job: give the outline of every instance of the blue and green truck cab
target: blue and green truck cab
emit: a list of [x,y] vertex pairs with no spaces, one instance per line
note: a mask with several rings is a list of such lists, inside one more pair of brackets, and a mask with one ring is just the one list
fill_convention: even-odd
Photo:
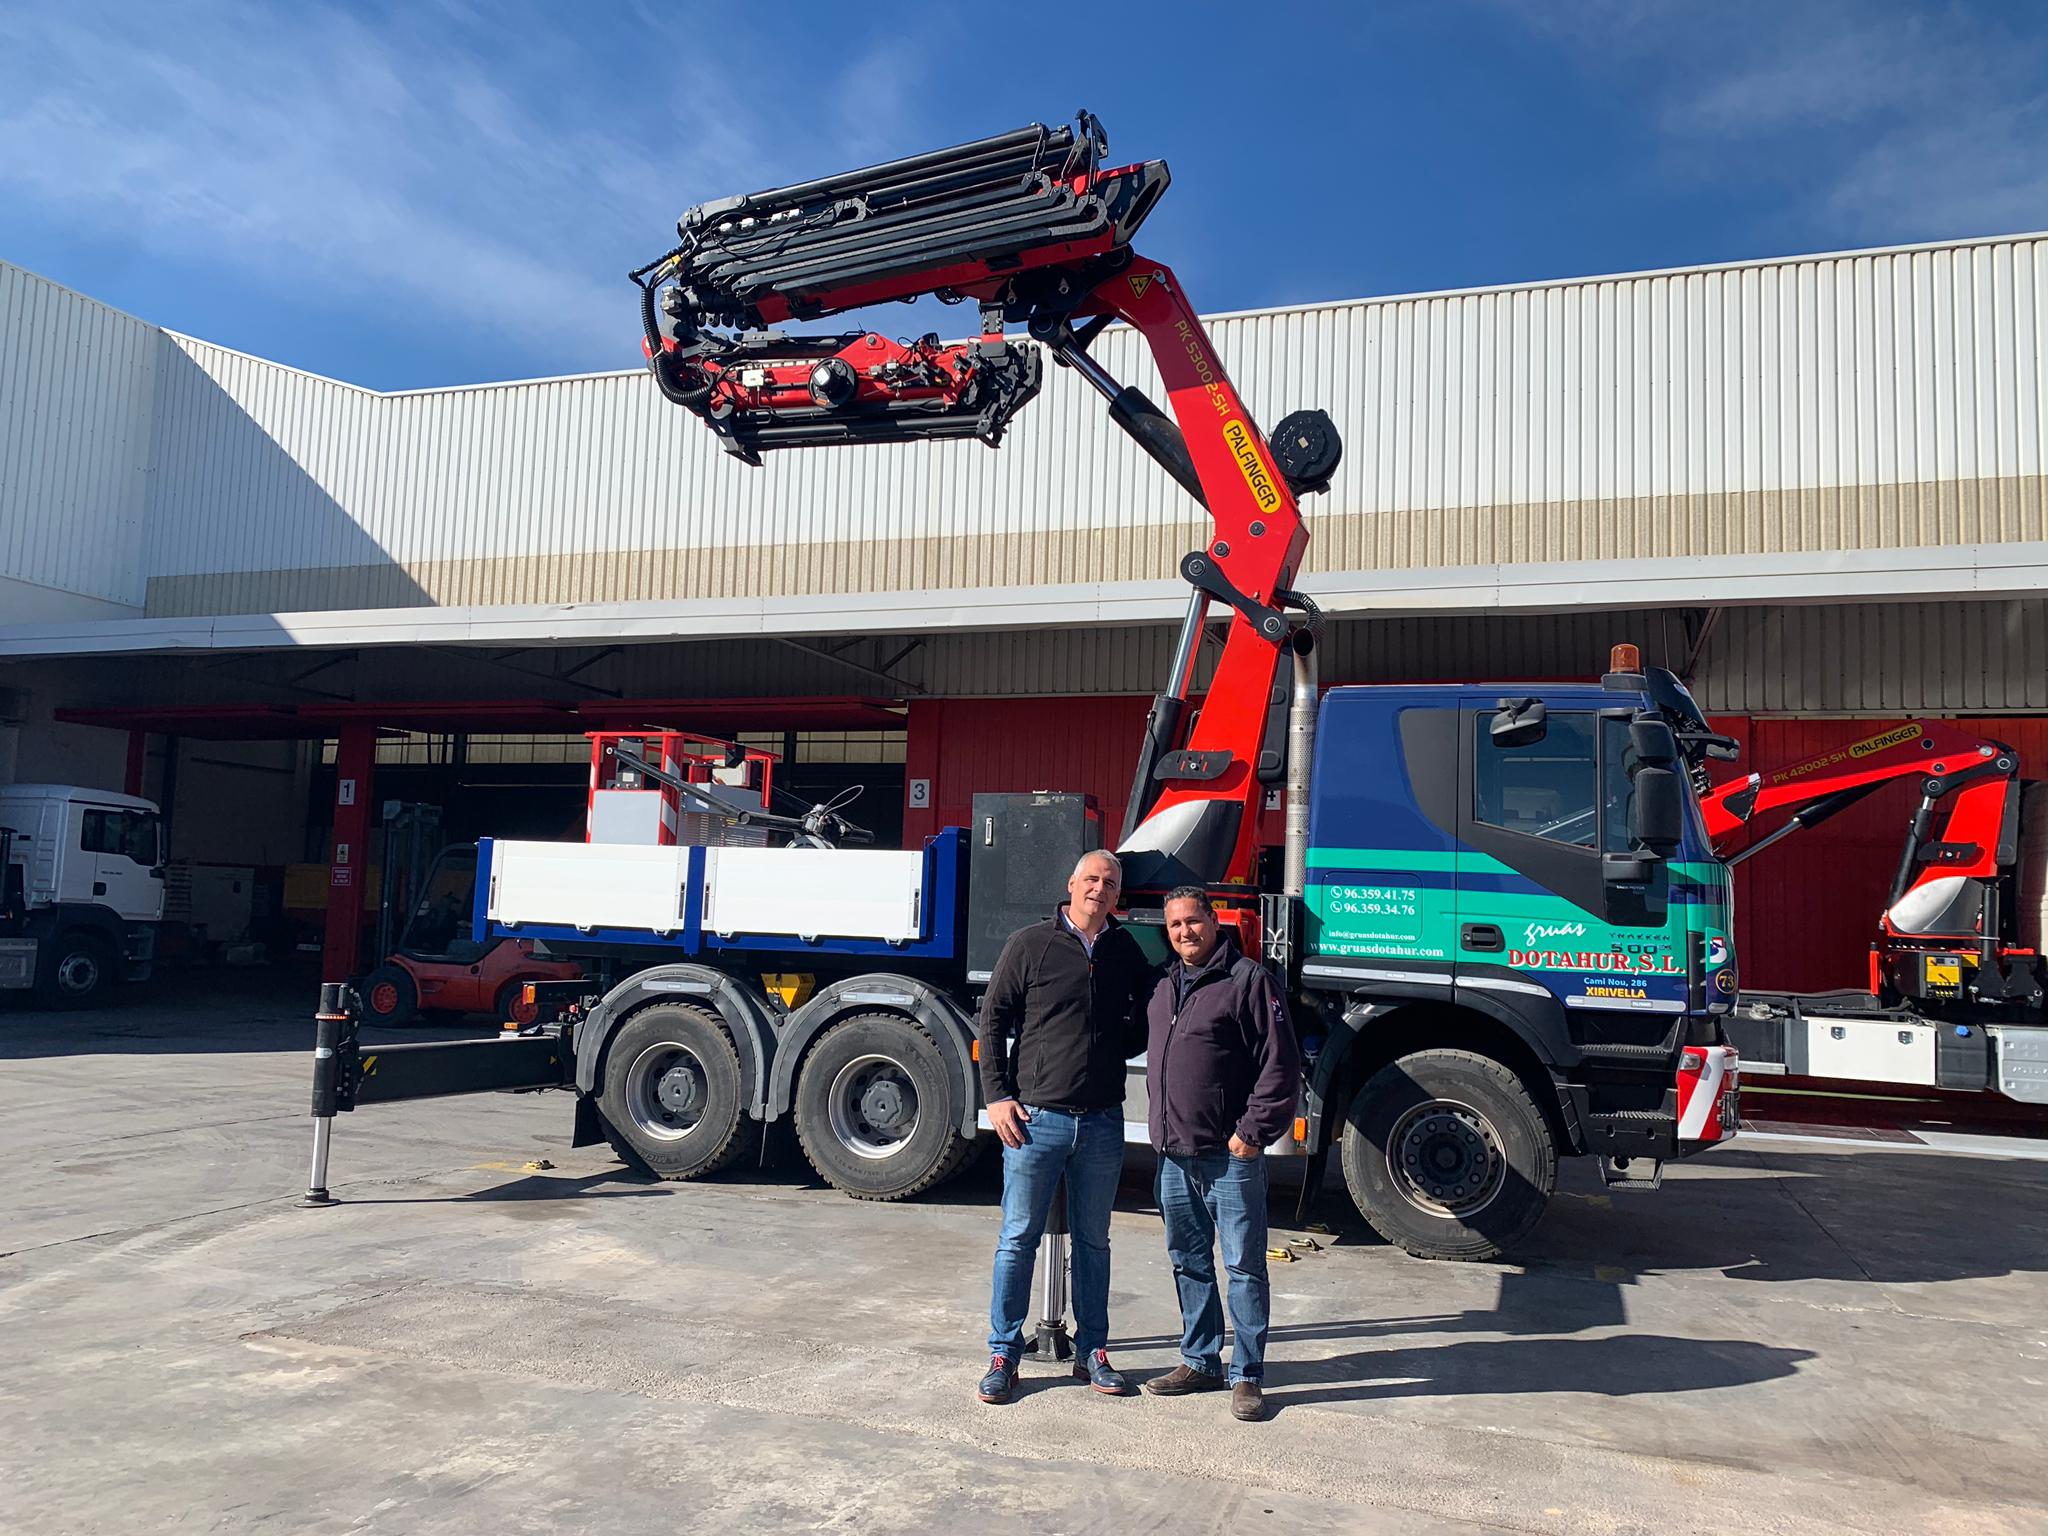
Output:
[[1640,665],[1625,646],[1601,683],[1338,687],[1322,697],[1311,778],[1299,980],[1322,1034],[1306,1087],[1309,1152],[1336,1149],[1353,1200],[1387,1239],[1427,1257],[1480,1258],[1502,1253],[1535,1224],[1552,1193],[1559,1155],[1596,1156],[1610,1185],[1654,1189],[1665,1163],[1727,1139],[1738,1126],[1736,1061],[1720,1026],[1738,991],[1727,871],[1713,856],[1698,809],[1693,771],[1702,753],[1722,746],[1675,677]]

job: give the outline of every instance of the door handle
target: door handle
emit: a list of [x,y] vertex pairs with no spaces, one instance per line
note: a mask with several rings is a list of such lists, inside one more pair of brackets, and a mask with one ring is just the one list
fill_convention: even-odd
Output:
[[93,894],[96,896],[104,896],[107,892],[107,887],[105,881],[95,881],[93,887]]
[[1505,948],[1503,932],[1499,926],[1488,923],[1468,923],[1461,926],[1461,945],[1467,951],[1498,952]]

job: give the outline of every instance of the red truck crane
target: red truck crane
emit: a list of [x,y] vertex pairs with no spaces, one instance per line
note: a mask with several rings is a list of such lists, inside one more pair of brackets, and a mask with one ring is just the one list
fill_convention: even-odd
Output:
[[[536,939],[588,963],[585,980],[550,988],[544,1017],[506,1039],[357,1047],[356,1016],[338,987],[322,1000],[311,1199],[323,1200],[332,1115],[365,1104],[505,1088],[573,1089],[577,1146],[608,1140],[626,1161],[670,1180],[715,1175],[781,1122],[822,1177],[859,1199],[908,1199],[965,1167],[982,1137],[976,1011],[1003,940],[1042,913],[1080,853],[1109,844],[1122,860],[1132,931],[1163,962],[1162,893],[1185,882],[1209,889],[1246,944],[1286,977],[1306,1062],[1294,1121],[1266,1155],[1302,1159],[1306,1202],[1333,1156],[1356,1205],[1386,1238],[1419,1255],[1481,1259],[1509,1250],[1542,1217],[1562,1155],[1594,1158],[1612,1188],[1656,1189],[1664,1164],[1722,1144],[1739,1129],[1739,1063],[1720,1031],[1737,992],[1724,874],[1706,843],[1680,743],[1706,724],[1681,684],[1621,645],[1607,674],[1577,684],[1319,688],[1316,607],[1293,587],[1308,540],[1297,498],[1328,488],[1341,445],[1326,413],[1297,410],[1264,433],[1227,376],[1175,274],[1131,243],[1169,181],[1164,161],[1110,164],[1101,126],[1085,112],[1072,127],[1035,126],[879,166],[703,204],[682,214],[673,248],[636,272],[643,346],[655,386],[748,466],[786,448],[976,439],[993,447],[1039,387],[1045,354],[1100,392],[1114,421],[1210,515],[1207,537],[1179,563],[1190,594],[1170,669],[1148,717],[1122,833],[1100,825],[1092,798],[1067,792],[976,793],[971,826],[945,826],[911,850],[837,847],[863,839],[829,806],[789,827],[789,847],[480,842],[475,939]],[[961,343],[848,330],[791,337],[775,328],[925,295],[978,306],[979,332]],[[1165,409],[1109,374],[1089,348],[1117,320],[1147,340],[1167,393]],[[1277,871],[1260,859],[1259,810],[1284,785],[1287,823]],[[1229,629],[1199,713],[1189,695],[1211,612]],[[1125,1138],[1146,1139],[1142,1066],[1127,1086]]]
[[1895,781],[1916,781],[1920,795],[1869,951],[1869,995],[1794,996],[1746,991],[1728,1029],[1751,1075],[1776,1067],[1799,1076],[1874,1081],[1963,1090],[1995,1089],[2020,1102],[2048,1103],[2048,1030],[2043,1027],[2042,881],[2025,856],[2025,795],[2016,751],[1938,720],[1910,720],[1782,768],[1739,776],[1710,789],[1699,799],[1706,830],[1717,845],[1759,816],[1790,809],[1790,817],[1756,842],[1722,857],[1732,867],[1799,831],[1822,823]]
[[[642,289],[643,346],[661,393],[706,421],[729,452],[754,465],[765,451],[804,446],[976,438],[993,446],[1040,384],[1037,350],[1003,337],[1012,322],[1105,397],[1111,418],[1212,515],[1208,546],[1184,557],[1180,570],[1193,589],[1168,687],[1154,699],[1119,845],[1129,890],[1162,890],[1182,881],[1250,885],[1264,789],[1283,781],[1288,688],[1281,675],[1293,611],[1315,617],[1312,603],[1290,589],[1308,542],[1296,497],[1326,488],[1342,453],[1336,427],[1322,410],[1296,411],[1263,435],[1213,351],[1176,275],[1130,244],[1170,181],[1164,160],[1106,166],[1107,135],[1085,111],[1072,127],[1033,127],[878,167],[699,205],[678,220],[679,245],[632,275]],[[772,327],[925,295],[980,307],[980,338],[946,346],[930,335],[906,347],[871,332],[790,338]],[[1179,427],[1139,390],[1115,380],[1089,353],[1090,343],[1115,320],[1131,323],[1148,341]],[[1213,603],[1230,609],[1230,628],[1204,706],[1182,740],[1197,648]]]

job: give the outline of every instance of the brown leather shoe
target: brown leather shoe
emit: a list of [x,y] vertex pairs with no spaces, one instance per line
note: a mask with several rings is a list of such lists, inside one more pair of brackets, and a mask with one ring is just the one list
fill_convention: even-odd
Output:
[[1182,1363],[1163,1376],[1152,1378],[1144,1383],[1144,1390],[1155,1395],[1170,1396],[1222,1390],[1227,1384],[1223,1377],[1196,1371]]
[[1255,1422],[1264,1418],[1265,1408],[1261,1383],[1249,1380],[1240,1380],[1233,1385],[1231,1391],[1231,1412],[1234,1418],[1246,1422]]

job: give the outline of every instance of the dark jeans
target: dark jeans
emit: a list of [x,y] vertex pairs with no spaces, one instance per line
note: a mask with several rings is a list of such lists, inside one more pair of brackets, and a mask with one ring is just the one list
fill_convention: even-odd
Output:
[[1066,1176],[1075,1348],[1079,1358],[1107,1345],[1110,1264],[1109,1221],[1125,1153],[1121,1109],[1072,1114],[1058,1110],[1025,1106],[1028,1123],[1023,1147],[1003,1147],[1002,1229],[994,1262],[989,1349],[1015,1363],[1022,1350],[1024,1325],[1029,1315],[1036,1251],[1046,1224],[1053,1194],[1062,1175]]
[[1215,1273],[1214,1241],[1220,1235],[1228,1283],[1228,1310],[1234,1334],[1229,1380],[1262,1381],[1270,1315],[1270,1285],[1267,1267],[1267,1184],[1263,1157],[1239,1159],[1221,1150],[1192,1156],[1160,1155],[1156,1186],[1183,1316],[1182,1360],[1189,1368],[1211,1375],[1222,1374],[1223,1308]]

